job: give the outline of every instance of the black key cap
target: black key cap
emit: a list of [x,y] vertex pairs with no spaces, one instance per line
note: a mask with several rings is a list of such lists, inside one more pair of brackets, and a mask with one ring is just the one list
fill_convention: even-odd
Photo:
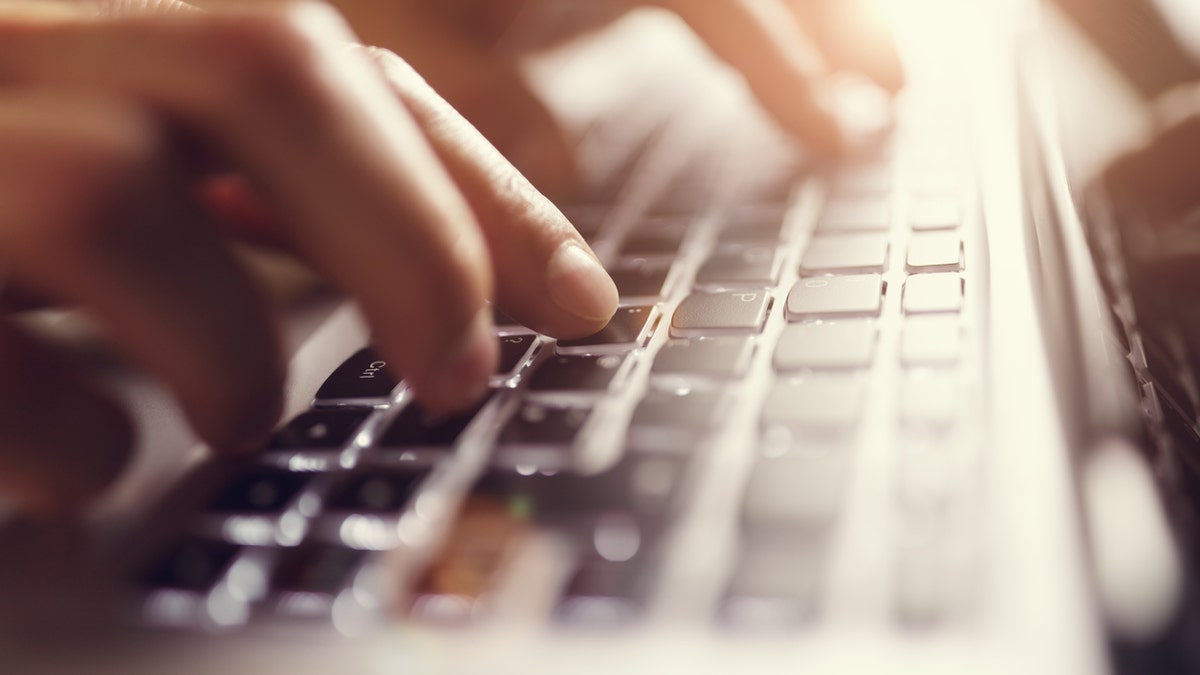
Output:
[[241,548],[233,544],[209,540],[193,539],[179,543],[168,549],[158,562],[145,573],[140,580],[143,585],[155,588],[170,588],[203,592],[212,588],[224,574]]
[[778,243],[782,237],[782,229],[779,223],[767,222],[760,222],[747,225],[735,226],[728,226],[718,233],[717,245],[723,248],[737,246],[772,246]]
[[438,448],[448,448],[453,446],[461,434],[475,416],[486,404],[486,400],[467,412],[449,415],[432,416],[416,403],[411,403],[400,412],[387,427],[378,444],[383,449]]
[[498,309],[493,304],[492,308],[493,324],[496,328],[504,330],[522,327],[517,321]]
[[657,298],[661,296],[670,268],[666,265],[647,265],[632,267],[627,267],[611,270],[610,274],[617,287],[620,298],[625,299],[634,297]]
[[677,308],[672,319],[672,336],[682,336],[699,333],[746,332],[761,330],[770,304],[770,295],[763,291],[747,291],[743,292],[710,293],[696,292],[684,299]]
[[499,338],[499,357],[495,374],[502,376],[512,375],[525,360],[536,341],[536,336],[529,334],[525,335],[507,335]]
[[708,426],[715,416],[718,396],[710,392],[696,391],[685,394],[678,394],[674,392],[650,391],[639,403],[634,412],[631,422],[631,427],[648,428],[684,428],[699,431]]
[[346,447],[371,413],[371,409],[344,409],[314,410],[300,414],[275,433],[268,445],[269,449],[334,449]]
[[576,434],[586,421],[590,413],[588,409],[572,407],[558,407],[546,406],[534,403],[527,403],[511,418],[500,435],[498,441],[500,445],[523,445],[570,444],[574,439]]
[[738,286],[768,286],[773,284],[778,272],[778,257],[776,249],[772,247],[749,247],[733,249],[718,250],[703,264],[697,274],[696,283],[701,285]]
[[687,229],[682,222],[671,221],[668,223],[651,221],[643,224],[642,229],[635,229],[625,240],[620,250],[621,255],[639,257],[671,257],[677,254],[687,233]]
[[531,378],[530,388],[535,391],[601,392],[609,388],[625,360],[624,356],[616,355],[592,356],[569,356],[559,355],[546,360],[535,370]]
[[653,313],[653,306],[632,306],[628,307],[620,307],[606,326],[598,332],[588,337],[571,340],[559,340],[556,350],[560,353],[586,353],[598,349],[612,350],[637,348],[644,342]]
[[280,512],[295,498],[311,479],[311,474],[297,473],[269,467],[254,467],[244,471],[230,482],[210,503],[208,508],[209,512],[226,512],[268,514]]
[[476,487],[475,494],[488,496],[503,503],[519,503],[528,515],[535,520],[554,522],[583,520],[587,522],[602,514],[613,512],[636,514],[644,518],[643,523],[647,524],[664,514],[670,505],[687,463],[686,459],[674,456],[627,454],[614,465],[598,472],[585,474],[568,469],[550,474],[536,473],[525,475],[512,469],[496,468],[485,474]]
[[366,551],[321,544],[309,543],[287,550],[285,556],[271,577],[271,588],[277,592],[315,593],[333,595],[349,586],[366,556]]
[[386,370],[387,362],[370,348],[364,348],[353,355],[334,371],[319,389],[316,396],[317,404],[342,401],[386,401],[398,384],[397,380]]
[[325,505],[327,510],[348,511],[359,513],[393,513],[402,510],[430,472],[426,470],[398,471],[394,470],[375,470],[369,473],[355,472],[341,477],[331,490]]

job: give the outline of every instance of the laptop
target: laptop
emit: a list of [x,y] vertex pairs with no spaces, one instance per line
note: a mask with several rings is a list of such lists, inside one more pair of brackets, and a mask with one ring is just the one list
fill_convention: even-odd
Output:
[[[610,326],[592,338],[557,343],[496,314],[502,360],[487,401],[465,415],[430,418],[388,374],[353,303],[325,295],[305,296],[290,325],[294,350],[285,422],[260,455],[232,460],[211,460],[152,382],[116,372],[142,420],[144,448],[130,474],[76,531],[5,524],[4,667],[7,672],[217,672],[592,673],[978,672],[1079,673],[1169,668],[1187,634],[1189,546],[1174,533],[1184,510],[1162,496],[1164,447],[1177,442],[1146,397],[1157,381],[1120,338],[1143,324],[1110,321],[1125,286],[1111,277],[1098,228],[1083,227],[1074,167],[1062,151],[1054,82],[1039,8],[1024,4],[915,0],[895,16],[910,83],[894,103],[852,81],[837,89],[848,126],[862,130],[862,145],[837,167],[812,161],[769,124],[736,76],[721,68],[671,15],[646,9],[530,65],[528,74],[576,137],[589,194],[562,206],[619,283],[622,305]],[[581,11],[579,2],[547,2],[517,32],[532,40]]]

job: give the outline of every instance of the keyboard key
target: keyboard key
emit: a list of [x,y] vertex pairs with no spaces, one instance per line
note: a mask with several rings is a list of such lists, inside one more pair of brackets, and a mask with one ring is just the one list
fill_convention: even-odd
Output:
[[301,491],[310,482],[311,474],[295,473],[269,467],[253,467],[245,470],[230,481],[225,488],[219,491],[208,507],[209,512],[270,514],[281,512]]
[[884,233],[862,233],[856,234],[822,235],[813,238],[802,258],[800,268],[801,274],[814,274],[840,272],[882,272],[886,266],[888,251],[888,239]]
[[431,415],[416,403],[409,403],[388,425],[377,444],[381,449],[448,448],[454,446],[458,438],[478,413],[487,404],[485,400],[469,411],[448,415]]
[[537,368],[530,379],[530,390],[538,392],[553,391],[576,392],[604,392],[613,385],[627,357],[619,355],[590,355],[586,356],[558,355],[543,361]]
[[635,619],[641,612],[643,605],[645,567],[640,560],[613,561],[598,556],[583,559],[568,581],[559,604],[555,611],[555,618],[562,623],[597,627],[622,625]]
[[653,306],[619,307],[607,325],[597,333],[584,338],[568,340],[559,340],[555,350],[561,354],[593,353],[600,351],[629,350],[643,345],[648,336],[651,326],[650,322],[655,315]]
[[762,413],[762,421],[765,426],[778,425],[816,431],[843,431],[854,425],[860,417],[864,396],[863,380],[853,374],[842,375],[826,374],[809,376],[798,380],[785,379],[776,382],[769,391]]
[[594,472],[582,472],[569,468],[548,473],[534,472],[528,473],[506,468],[496,468],[487,472],[476,486],[474,494],[488,497],[500,503],[518,506],[525,517],[541,522],[591,524],[597,516],[609,513],[626,513],[643,517],[645,527],[662,517],[672,505],[687,463],[687,458],[662,455],[626,454],[613,465]]
[[270,586],[275,592],[308,593],[335,595],[350,585],[366,557],[365,551],[323,544],[309,543],[285,550],[283,559],[272,575]]
[[537,342],[536,336],[529,334],[524,335],[506,335],[498,338],[499,348],[499,356],[495,375],[501,377],[513,377],[527,360],[532,348]]
[[677,339],[669,341],[660,349],[653,363],[652,373],[657,376],[694,376],[724,379],[740,378],[747,372],[754,349],[754,342],[750,336],[724,336],[709,338]]
[[906,314],[956,312],[961,309],[963,301],[963,281],[960,275],[952,273],[929,273],[909,276],[905,283],[903,298],[903,309]]
[[841,200],[830,202],[818,222],[817,231],[823,233],[883,232],[891,228],[891,207],[888,201],[883,199],[857,199],[855,200]]
[[914,201],[909,211],[909,225],[914,231],[952,229],[959,227],[962,219],[961,208],[958,200],[950,198],[925,198]]
[[823,318],[854,317],[868,317],[879,316],[884,288],[882,277],[872,274],[819,278],[799,279],[788,295],[787,316],[789,321]]
[[760,534],[767,539],[780,532],[790,532],[793,536],[825,528],[830,525],[841,508],[847,480],[847,459],[844,453],[825,452],[821,453],[789,453],[776,457],[761,457],[752,470],[745,489],[742,510],[742,527],[751,537]]
[[704,432],[713,426],[717,421],[719,396],[711,392],[695,391],[682,394],[671,391],[650,391],[640,401],[633,414],[629,427],[628,444],[639,449],[678,451],[691,451]]
[[212,588],[225,574],[241,547],[226,542],[198,539],[189,539],[168,549],[155,565],[142,575],[140,580],[143,585],[154,588],[168,588],[204,592]]
[[907,252],[906,265],[909,272],[942,272],[957,271],[962,268],[962,242],[957,232],[932,232],[915,234],[910,238]]
[[721,611],[723,622],[735,627],[750,629],[792,627],[810,622],[816,616],[820,574],[820,556],[815,547],[795,544],[791,542],[768,542],[744,543],[739,547],[739,555],[722,603]]
[[701,333],[742,332],[760,331],[766,318],[771,299],[766,291],[744,291],[740,292],[710,293],[698,292],[690,295],[679,304],[672,319],[671,334],[675,337]]
[[492,308],[493,322],[496,329],[503,331],[522,328],[519,322],[498,309],[493,304]]
[[933,315],[929,316],[914,316],[907,319],[902,327],[900,350],[901,363],[907,366],[922,365],[947,365],[955,363],[959,360],[962,350],[962,328],[958,316]]
[[634,229],[624,241],[620,249],[621,256],[644,258],[673,257],[678,254],[688,230],[685,221],[669,219],[667,220],[651,220]]
[[621,267],[610,271],[610,275],[617,287],[620,298],[624,301],[633,298],[645,298],[656,299],[662,296],[670,269],[669,265],[657,265],[643,264],[638,266],[628,267]]
[[331,489],[325,503],[326,510],[382,514],[398,512],[404,508],[429,474],[428,469],[398,470],[373,469],[369,472],[353,472],[341,476]]
[[365,403],[386,403],[399,382],[387,372],[387,361],[382,358],[371,348],[364,348],[350,357],[331,374],[316,393],[316,401],[318,405],[337,404],[343,402]]
[[838,171],[832,182],[833,191],[840,195],[877,195],[890,193],[892,186],[892,169],[890,165],[883,163],[874,163],[866,165],[846,167]]
[[781,372],[804,369],[839,369],[864,368],[870,364],[876,343],[877,330],[873,321],[860,319],[828,323],[812,323],[790,324],[784,328],[774,354],[774,367]]
[[739,245],[758,245],[771,246],[779,242],[782,238],[787,212],[786,207],[764,206],[744,207],[735,209],[728,214],[726,224],[718,234],[718,246]]
[[508,422],[500,434],[498,441],[498,445],[558,445],[571,444],[589,417],[591,411],[585,408],[550,406],[527,402]]
[[710,256],[697,272],[696,281],[697,285],[725,287],[753,286],[764,287],[773,285],[778,273],[778,253],[774,247],[750,247],[735,249],[719,249]]
[[952,424],[961,405],[961,392],[954,371],[929,371],[913,371],[904,378],[901,390],[900,407],[900,418],[902,423],[909,426],[942,428]]
[[342,408],[326,410],[313,410],[300,414],[273,435],[268,446],[271,450],[339,449],[347,446],[372,412],[370,409],[358,409]]

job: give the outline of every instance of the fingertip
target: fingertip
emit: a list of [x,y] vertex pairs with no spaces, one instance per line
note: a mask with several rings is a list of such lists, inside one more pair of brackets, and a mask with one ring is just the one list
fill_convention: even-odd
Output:
[[551,298],[558,307],[581,321],[580,325],[597,329],[607,323],[617,309],[618,293],[615,284],[596,258],[575,241],[569,240],[560,245],[547,264],[546,279]]
[[481,399],[488,389],[490,377],[495,370],[498,357],[498,346],[494,335],[490,307],[483,307],[473,318],[457,339],[440,357],[435,357],[407,378],[416,398],[430,412],[445,413],[463,410]]
[[221,454],[254,452],[261,449],[278,423],[284,408],[284,384],[286,372],[279,359],[270,359],[230,370],[227,377],[218,378],[205,390],[199,394],[205,396],[203,400],[184,400],[192,426],[213,451]]

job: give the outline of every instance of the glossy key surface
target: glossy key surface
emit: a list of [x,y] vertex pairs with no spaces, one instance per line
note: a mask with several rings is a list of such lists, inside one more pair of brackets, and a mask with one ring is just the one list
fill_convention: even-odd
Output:
[[227,512],[266,514],[281,512],[300,492],[311,481],[311,476],[304,473],[292,472],[269,467],[248,467],[240,471],[235,472],[225,485],[219,489],[209,504],[208,510],[214,512]]
[[906,258],[906,268],[911,272],[957,271],[962,268],[962,240],[956,231],[916,233],[910,238]]
[[386,401],[399,383],[387,370],[387,361],[371,348],[364,348],[350,357],[331,374],[316,393],[316,399],[318,403],[342,401],[373,400]]
[[770,302],[770,295],[764,291],[738,291],[717,293],[696,292],[684,299],[675,310],[672,321],[672,334],[679,336],[704,333],[719,334],[723,332],[756,332],[761,330]]
[[613,355],[556,355],[542,362],[535,370],[530,380],[530,387],[533,391],[600,392],[607,390],[613,382],[625,360],[625,356]]
[[801,274],[882,272],[886,266],[888,251],[888,239],[884,233],[856,233],[854,234],[839,234],[819,235],[813,238],[803,255],[800,266]]
[[848,319],[843,321],[790,324],[784,328],[776,347],[773,362],[776,370],[785,371],[804,369],[837,369],[864,368],[871,363],[876,341],[877,329],[873,320],[865,319]]
[[317,593],[332,595],[345,588],[352,582],[355,574],[367,556],[365,551],[323,544],[308,543],[285,551],[283,558],[271,577],[271,589],[277,592]]
[[957,273],[931,273],[929,274],[916,274],[909,276],[904,285],[903,306],[905,313],[911,314],[953,312],[959,311],[963,303],[963,278]]
[[799,279],[790,291],[787,302],[787,314],[789,321],[827,318],[876,316],[880,313],[884,289],[882,277],[874,274]]
[[535,335],[530,334],[523,335],[506,335],[498,337],[499,353],[495,374],[500,376],[511,375],[524,363],[537,340]]
[[386,513],[399,511],[405,506],[428,475],[428,470],[420,469],[401,470],[373,468],[369,470],[358,470],[338,476],[325,501],[326,509],[359,513]]
[[418,404],[412,402],[400,412],[387,426],[377,444],[384,449],[427,448],[431,447],[446,448],[454,445],[458,438],[486,403],[485,401],[467,411],[453,414],[431,415]]
[[754,349],[753,339],[749,335],[669,340],[657,353],[652,368],[652,374],[663,376],[692,376],[727,379],[743,376],[748,369]]
[[332,409],[312,410],[298,415],[275,433],[269,442],[269,449],[335,449],[347,446],[370,415],[371,409],[338,408]]
[[730,287],[765,287],[773,284],[777,276],[777,250],[770,246],[753,246],[719,249],[713,253],[697,272],[696,283],[702,285]]
[[231,543],[201,539],[188,539],[172,546],[165,551],[154,565],[143,574],[141,581],[146,586],[199,591],[205,591],[213,587],[226,571],[241,548]]
[[578,339],[560,340],[555,349],[561,354],[588,353],[594,350],[599,351],[630,349],[641,345],[647,335],[654,312],[653,306],[629,306],[618,308],[613,316],[605,327],[593,335]]

